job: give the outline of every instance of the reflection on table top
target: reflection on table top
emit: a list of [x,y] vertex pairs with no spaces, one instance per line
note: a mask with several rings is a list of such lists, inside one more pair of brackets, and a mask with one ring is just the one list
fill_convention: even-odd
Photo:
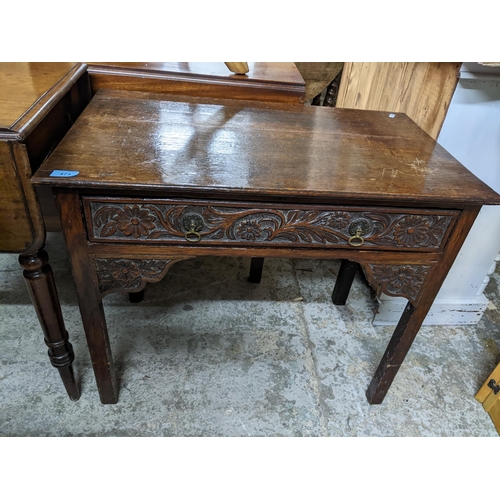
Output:
[[[485,185],[403,114],[317,107],[302,107],[231,100],[168,96],[133,92],[103,90],[97,94],[55,151],[34,177],[35,182],[41,184],[94,187],[142,187],[155,190],[183,186],[198,194],[218,192],[240,194],[264,193],[270,195],[332,198],[368,202],[389,202],[395,206],[399,201],[423,203],[500,203],[500,196]],[[56,169],[70,169],[80,171],[76,177],[56,179],[49,174]]]

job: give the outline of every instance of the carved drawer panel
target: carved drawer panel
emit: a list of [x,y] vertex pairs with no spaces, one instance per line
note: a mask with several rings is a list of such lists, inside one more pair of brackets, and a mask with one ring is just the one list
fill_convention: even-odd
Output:
[[365,207],[288,205],[256,203],[199,201],[168,199],[112,199],[83,197],[89,241],[97,242],[214,245],[262,246],[295,247],[354,247],[407,250],[436,251],[443,246],[459,212],[458,211],[430,210],[381,209]]

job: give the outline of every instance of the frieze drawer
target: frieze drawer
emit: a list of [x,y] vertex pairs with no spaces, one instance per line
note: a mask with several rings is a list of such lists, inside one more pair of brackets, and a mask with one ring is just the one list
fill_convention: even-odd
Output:
[[315,206],[230,202],[192,201],[169,199],[109,199],[84,196],[83,200],[87,227],[90,240],[96,242],[169,244],[212,245],[238,244],[244,246],[311,247],[354,247],[407,250],[436,251],[442,248],[458,215],[459,211],[431,210],[379,209],[371,207]]

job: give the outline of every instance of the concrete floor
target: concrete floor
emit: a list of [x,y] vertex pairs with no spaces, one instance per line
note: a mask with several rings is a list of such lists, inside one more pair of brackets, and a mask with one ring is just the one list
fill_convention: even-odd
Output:
[[249,258],[202,258],[176,264],[162,282],[147,287],[144,303],[130,304],[126,295],[112,294],[103,300],[114,356],[119,369],[120,397],[117,405],[100,405],[78,309],[67,256],[61,234],[49,234],[47,249],[56,278],[65,319],[76,354],[75,368],[83,393],[78,403],[68,400],[56,370],[49,363],[41,331],[15,255],[0,254],[0,436],[497,436],[494,425],[473,396],[500,359],[500,274],[494,273],[486,292],[492,304],[478,326],[423,327],[383,404],[370,407],[364,393],[394,328],[374,327],[371,323],[376,305],[369,286],[357,276],[347,306],[334,306],[329,299],[340,262],[330,260],[266,259],[261,285],[247,283]]

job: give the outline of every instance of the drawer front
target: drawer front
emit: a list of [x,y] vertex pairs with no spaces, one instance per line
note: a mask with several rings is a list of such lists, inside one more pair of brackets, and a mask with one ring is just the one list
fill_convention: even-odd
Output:
[[459,211],[431,210],[414,210],[335,206],[300,206],[258,203],[220,202],[155,199],[111,199],[83,197],[89,240],[95,242],[216,245],[261,246],[297,247],[353,247],[434,251],[441,249],[458,215]]

